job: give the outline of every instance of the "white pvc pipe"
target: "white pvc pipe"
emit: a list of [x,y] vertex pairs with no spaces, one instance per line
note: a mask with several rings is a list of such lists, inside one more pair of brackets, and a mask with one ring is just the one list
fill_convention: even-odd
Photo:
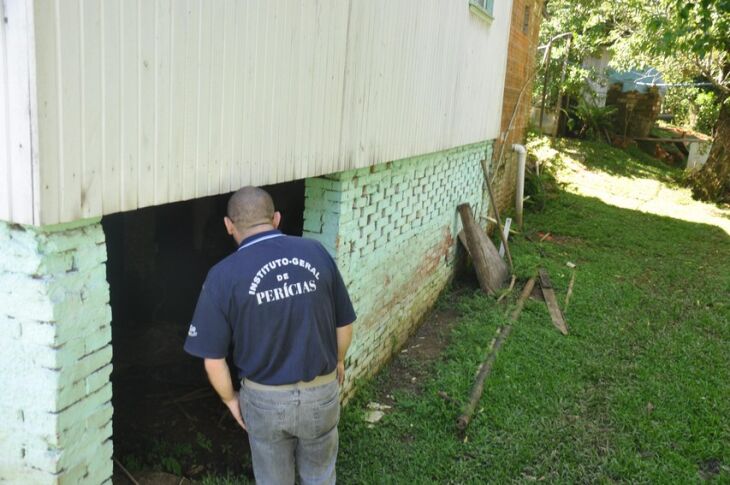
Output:
[[523,217],[524,181],[525,177],[526,155],[527,152],[525,146],[520,144],[513,144],[511,148],[514,151],[518,153],[518,164],[516,186],[515,202],[516,212],[516,221],[519,227],[522,227]]

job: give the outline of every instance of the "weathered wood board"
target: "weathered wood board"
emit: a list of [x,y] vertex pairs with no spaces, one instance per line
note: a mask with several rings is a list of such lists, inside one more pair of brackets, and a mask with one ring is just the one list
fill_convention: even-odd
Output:
[[497,249],[480,226],[475,222],[471,208],[468,204],[460,204],[458,208],[464,227],[466,245],[474,263],[481,289],[489,294],[495,294],[497,290],[503,287],[508,275],[508,270],[507,266],[498,253]]
[[545,269],[541,268],[539,271],[540,283],[543,295],[545,300],[554,326],[564,335],[568,335],[568,329],[562,313],[558,305],[551,281],[547,272]]

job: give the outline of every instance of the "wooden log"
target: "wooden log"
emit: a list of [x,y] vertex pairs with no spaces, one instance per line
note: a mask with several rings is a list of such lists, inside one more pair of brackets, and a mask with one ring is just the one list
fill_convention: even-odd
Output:
[[576,272],[577,271],[573,270],[564,302],[563,313],[566,313],[568,309],[569,302],[573,292],[574,283],[575,283]]
[[568,335],[568,329],[562,313],[558,305],[551,281],[546,270],[540,267],[539,273],[541,289],[547,305],[553,325],[564,335]]
[[516,304],[516,306],[510,318],[510,322],[516,322],[523,308],[526,301],[529,297],[533,290],[536,279],[536,277],[532,277],[525,285]]
[[460,204],[458,208],[464,228],[468,249],[474,263],[481,289],[486,293],[492,295],[503,286],[508,274],[507,267],[503,260],[499,256],[498,251],[486,235],[483,229],[476,224],[471,208],[469,204]]
[[135,478],[122,464],[116,457],[112,457],[114,462],[131,482],[134,485],[139,485],[139,483]]
[[507,289],[498,297],[497,302],[498,304],[503,299],[509,294],[511,293],[513,289],[516,282],[516,277],[513,273],[511,280],[511,281]]
[[457,418],[457,427],[460,431],[464,431],[468,426],[472,418],[477,405],[483,393],[485,382],[492,370],[497,353],[511,333],[513,323],[516,322],[524,306],[525,302],[531,293],[537,277],[532,277],[527,281],[517,302],[517,304],[510,318],[510,322],[502,328],[495,342],[493,347],[483,363],[477,376],[471,392],[469,400],[465,405],[460,416]]
[[461,243],[466,250],[469,257],[473,259],[471,252],[467,243],[466,236],[464,230],[462,229],[458,234],[458,238]]

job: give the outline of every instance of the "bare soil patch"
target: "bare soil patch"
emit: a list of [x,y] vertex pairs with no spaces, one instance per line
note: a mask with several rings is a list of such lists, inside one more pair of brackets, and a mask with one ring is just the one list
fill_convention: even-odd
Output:
[[[131,324],[115,332],[115,368],[112,376],[114,416],[114,456],[140,481],[166,483],[161,477],[170,476],[198,479],[208,474],[247,476],[253,479],[247,434],[237,426],[208,382],[201,360],[188,356],[182,349],[186,326],[166,331],[164,337],[150,338],[154,332],[166,326],[163,322]],[[126,484],[131,482],[115,464],[113,484]],[[144,346],[155,347],[154,351],[138,352]]]
[[[376,399],[381,403],[389,405],[395,405],[393,393],[399,390],[411,393],[417,394],[422,392],[424,382],[431,374],[434,364],[440,360],[443,351],[450,341],[451,330],[458,323],[460,315],[458,311],[452,307],[445,305],[436,307],[425,316],[422,323],[416,331],[406,342],[397,355],[395,355],[387,365],[387,372],[383,372],[379,378]],[[451,293],[448,298],[455,298],[458,294],[472,288],[463,286]]]

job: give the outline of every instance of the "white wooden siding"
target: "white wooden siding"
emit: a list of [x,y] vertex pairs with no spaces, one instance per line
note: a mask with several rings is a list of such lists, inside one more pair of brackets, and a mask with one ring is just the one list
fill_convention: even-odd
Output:
[[33,140],[31,117],[31,68],[32,62],[28,55],[32,49],[32,19],[30,2],[24,0],[10,1],[0,1],[0,219],[27,224],[38,223],[38,205],[34,200],[37,195],[36,180],[37,171],[32,152]]
[[[48,224],[227,192],[246,184],[267,184],[324,174],[440,150],[498,136],[512,1],[495,2],[494,21],[489,25],[469,11],[468,0],[58,0],[4,0],[12,5],[33,2],[38,116],[34,121],[40,137],[36,151],[40,162],[40,222]],[[0,218],[16,218],[4,196]]]

